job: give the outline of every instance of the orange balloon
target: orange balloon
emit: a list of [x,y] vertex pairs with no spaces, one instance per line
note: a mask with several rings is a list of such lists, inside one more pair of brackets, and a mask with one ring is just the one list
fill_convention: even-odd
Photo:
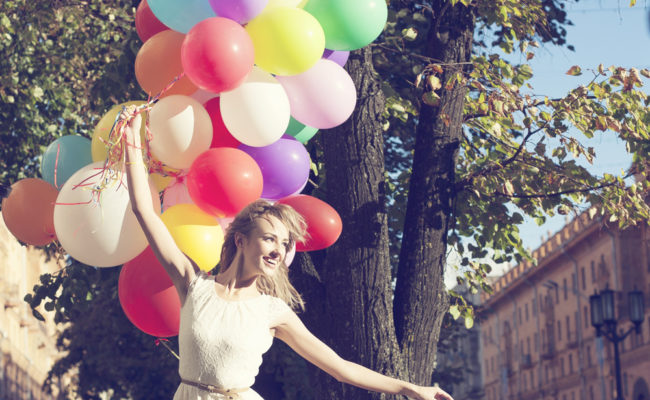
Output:
[[9,195],[2,202],[2,213],[5,224],[11,233],[19,240],[30,245],[43,246],[56,239],[53,216],[55,203],[58,193],[55,187],[43,180],[34,178],[26,178],[13,184]]
[[[137,81],[144,91],[150,95],[155,96],[168,86],[175,78],[183,72],[181,60],[181,48],[185,35],[176,31],[166,30],[156,34],[145,42],[138,52],[135,62],[135,72]],[[184,76],[163,94],[162,97],[174,94],[191,95],[199,89],[189,80],[188,76]]]

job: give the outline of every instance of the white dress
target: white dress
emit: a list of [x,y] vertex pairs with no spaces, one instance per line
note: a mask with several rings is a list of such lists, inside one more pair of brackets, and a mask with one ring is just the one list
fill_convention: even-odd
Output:
[[[203,272],[199,272],[189,286],[185,302],[181,309],[179,339],[180,362],[179,367],[179,375],[185,380],[213,385],[225,389],[237,389],[251,387],[262,363],[262,354],[270,348],[273,339],[270,329],[282,314],[290,311],[289,306],[277,297],[265,295],[241,301],[229,301],[222,298],[216,293],[214,277],[209,276]],[[205,391],[193,386],[181,383],[174,396],[174,400],[218,400],[227,399],[225,395]],[[242,400],[263,400],[261,396],[251,389],[239,394]]]

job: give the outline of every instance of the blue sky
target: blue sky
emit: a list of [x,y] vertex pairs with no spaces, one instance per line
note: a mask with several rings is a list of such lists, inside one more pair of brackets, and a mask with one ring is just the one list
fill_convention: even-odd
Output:
[[[650,0],[638,0],[634,7],[629,6],[629,0],[581,0],[577,3],[571,2],[565,3],[568,17],[575,25],[567,27],[567,42],[575,47],[575,52],[563,47],[545,45],[535,50],[535,56],[529,63],[533,69],[534,77],[529,81],[533,88],[533,93],[550,97],[563,96],[570,90],[582,84],[588,83],[594,76],[588,70],[595,70],[601,62],[606,68],[612,65],[630,68],[650,68],[650,29],[649,22]],[[595,148],[596,156],[593,166],[582,162],[594,174],[601,175],[606,172],[619,176],[631,164],[631,155],[626,152],[624,144],[612,132],[598,134],[586,144]],[[557,216],[547,220],[544,225],[539,226],[533,221],[526,221],[521,228],[521,236],[525,247],[536,249],[542,242],[542,236],[546,237],[562,228],[566,221],[564,216]],[[577,77],[564,74],[574,65],[580,65],[584,75]],[[449,288],[455,284],[454,272],[448,267],[445,282]],[[492,275],[500,275],[507,265],[495,268]],[[447,261],[451,264],[458,262],[453,253]],[[514,62],[526,62],[523,58]],[[645,84],[650,85],[646,79]]]
[[[568,27],[567,41],[575,47],[575,52],[554,46],[545,46],[537,49],[535,58],[530,62],[534,73],[531,83],[535,93],[553,96],[563,96],[569,90],[583,83],[587,83],[593,76],[587,69],[596,69],[601,62],[606,67],[613,65],[625,67],[650,68],[650,35],[649,18],[650,4],[641,0],[633,7],[629,7],[629,0],[582,0],[577,3],[567,3],[568,18],[575,24]],[[622,142],[612,133],[600,133],[590,140],[589,145],[595,148],[597,157],[593,165],[588,167],[593,173],[601,175],[606,172],[618,175],[630,165],[631,157],[626,151]],[[554,233],[562,227],[566,218],[562,216],[551,218],[545,225],[537,226],[532,220],[523,226],[521,234],[525,246],[534,249],[540,245],[542,234],[547,237],[549,232]],[[575,77],[564,74],[573,65],[579,65],[584,72],[582,76]]]

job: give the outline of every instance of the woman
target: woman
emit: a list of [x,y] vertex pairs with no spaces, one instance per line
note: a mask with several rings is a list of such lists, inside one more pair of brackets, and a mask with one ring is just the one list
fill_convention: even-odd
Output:
[[181,252],[153,207],[141,151],[140,136],[141,116],[132,109],[122,111],[121,118],[129,121],[125,128],[127,141],[126,164],[128,186],[133,209],[152,249],[169,275],[179,295],[182,307],[179,337],[181,384],[175,394],[174,400],[224,399],[261,400],[260,396],[250,389],[262,360],[262,355],[270,347],[273,337],[277,337],[306,359],[340,381],[373,391],[403,395],[420,400],[453,400],[447,393],[437,387],[423,387],[382,375],[357,364],[344,360],[309,331],[291,308],[302,308],[302,299],[289,282],[284,259],[294,242],[303,240],[305,233],[305,223],[301,216],[287,205],[273,205],[261,200],[246,207],[231,224],[225,236],[219,272],[214,278],[199,270],[196,264]]

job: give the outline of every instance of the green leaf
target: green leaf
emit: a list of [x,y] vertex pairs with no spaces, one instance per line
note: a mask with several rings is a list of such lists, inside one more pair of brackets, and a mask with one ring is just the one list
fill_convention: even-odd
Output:
[[456,321],[460,316],[461,314],[458,305],[451,305],[449,309],[449,312]]

